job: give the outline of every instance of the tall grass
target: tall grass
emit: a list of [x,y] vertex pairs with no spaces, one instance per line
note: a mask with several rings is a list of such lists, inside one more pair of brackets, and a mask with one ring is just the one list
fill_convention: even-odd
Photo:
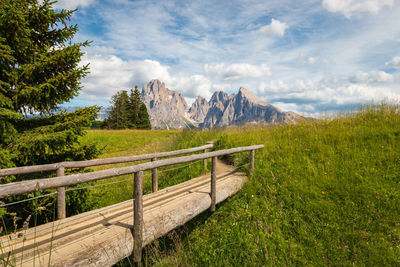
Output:
[[86,143],[97,143],[100,147],[104,148],[103,152],[100,158],[103,158],[145,153],[156,152],[168,145],[173,136],[180,132],[179,130],[159,130],[155,131],[147,130],[89,130],[87,134],[81,138],[81,142]]
[[[90,130],[80,141],[90,143],[96,142],[99,147],[103,147],[103,154],[98,157],[103,158],[126,156],[136,155],[166,151],[170,147],[173,142],[174,138],[180,131],[176,130],[161,130],[157,131],[145,130]],[[93,185],[97,186],[89,189],[90,195],[86,200],[93,208],[99,208],[118,203],[133,198],[133,175],[127,175],[98,181],[94,183],[78,185],[82,187]],[[100,170],[138,164],[139,162],[106,165],[91,167],[94,170]],[[151,187],[151,177],[149,177],[150,172],[146,171],[144,182],[144,190],[148,193]],[[97,185],[115,183],[103,186]],[[122,180],[126,180],[125,182],[117,183]],[[73,196],[73,192],[69,193]]]
[[[87,135],[80,138],[81,143],[97,143],[99,147],[103,147],[103,153],[99,158],[122,156],[155,152],[162,151],[170,146],[171,140],[180,131],[160,131],[138,130],[90,130]],[[79,190],[69,191],[66,193],[67,205],[67,215],[70,216],[89,210],[102,207],[132,198],[132,180],[124,183],[119,183],[112,185]],[[0,227],[0,235],[7,234],[5,230],[6,226],[13,226],[15,231],[21,228],[27,216],[20,215],[21,210],[26,211],[24,214],[35,214],[35,223],[32,219],[28,225],[34,226],[53,221],[56,201],[56,195],[51,195],[37,200],[31,200],[22,204],[12,205],[5,208],[0,208],[0,216],[4,222]],[[68,187],[67,190],[119,181],[127,178],[126,176],[103,180],[93,183],[83,184],[72,187]],[[88,169],[97,170],[128,165],[130,164],[121,164],[117,165],[96,166]],[[33,192],[24,196],[20,196],[17,200],[40,196],[42,192]],[[36,178],[35,174],[25,177],[28,179]],[[55,172],[48,172],[49,176],[55,175]],[[70,174],[70,170],[66,170],[66,174]],[[52,190],[44,193],[54,192],[56,190]]]
[[[255,173],[241,191],[220,205],[214,214],[205,213],[182,228],[155,242],[146,250],[144,263],[149,265],[212,266],[265,265],[380,265],[400,266],[400,117],[397,106],[380,105],[362,108],[357,114],[352,113],[335,119],[304,122],[294,125],[221,129],[209,131],[136,131],[128,130],[108,131],[94,130],[81,140],[85,142],[96,141],[105,148],[102,158],[180,149],[202,145],[207,141],[215,139],[216,149],[258,144],[264,144],[265,148],[256,152]],[[126,182],[89,189],[94,207],[101,207],[132,198],[132,180]],[[160,188],[185,181],[203,172],[202,163],[198,162],[185,168],[160,173]],[[239,153],[224,159],[237,166],[248,162],[248,153]],[[97,185],[130,177],[117,177],[94,183]],[[150,191],[150,175],[144,181],[145,193]],[[107,168],[111,166],[98,166],[95,170]]]
[[[197,143],[200,138],[218,137],[216,144],[218,149],[255,144],[265,144],[265,149],[256,153],[255,174],[238,194],[229,199],[182,240],[176,243],[173,250],[159,256],[155,265],[207,266],[270,265],[374,265],[400,266],[400,117],[397,107],[385,105],[364,107],[358,113],[330,120],[306,122],[296,125],[232,129],[218,132],[185,132],[178,137],[177,142],[190,146]],[[248,154],[241,153],[227,159],[237,164],[248,161]]]

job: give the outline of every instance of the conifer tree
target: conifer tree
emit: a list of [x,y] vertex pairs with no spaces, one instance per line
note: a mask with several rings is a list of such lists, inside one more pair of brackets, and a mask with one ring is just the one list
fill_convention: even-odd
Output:
[[[98,107],[83,108],[71,113],[61,112],[54,112],[62,103],[70,101],[73,97],[77,96],[81,86],[80,80],[88,73],[88,66],[78,66],[83,54],[81,48],[89,45],[88,41],[73,43],[72,39],[78,30],[77,25],[68,25],[74,11],[65,10],[57,11],[51,7],[54,2],[33,0],[1,0],[0,5],[0,168],[40,164],[70,160],[83,160],[92,158],[100,152],[92,145],[80,145],[78,138],[85,133],[85,128],[90,125],[97,115]],[[1,179],[2,184],[15,178]],[[32,114],[41,115],[36,117]]]
[[147,111],[146,105],[143,103],[141,103],[139,111],[139,116],[138,114],[139,119],[137,124],[137,128],[142,129],[151,129],[151,125],[148,112]]
[[[78,66],[82,53],[81,48],[88,45],[88,42],[72,43],[72,39],[78,30],[77,25],[67,26],[74,11],[63,10],[58,12],[52,9],[52,2],[46,0],[39,4],[37,0],[3,0],[0,5],[0,159],[0,167],[40,164],[75,159],[86,159],[92,157],[95,150],[79,145],[78,137],[84,134],[84,127],[89,125],[96,116],[99,108],[93,107],[81,109],[73,113],[66,113],[55,115],[50,113],[58,108],[59,104],[67,102],[77,95],[81,87],[80,81],[88,72],[88,66]],[[37,118],[27,118],[34,113],[42,114]]]
[[138,104],[141,102],[140,95],[137,85],[135,86],[135,90],[130,89],[129,104],[129,115],[128,113],[129,120],[131,123],[132,128],[136,128],[137,126],[139,109]]
[[129,98],[126,90],[122,90],[113,95],[111,103],[112,103],[111,111],[109,113],[109,117],[105,121],[108,128],[115,129],[133,128],[138,129],[151,129],[151,126],[147,109],[144,103],[142,102],[140,93],[137,86],[135,86],[135,90],[130,89]]
[[140,93],[137,85],[136,84],[134,91],[131,90],[131,95],[130,100],[132,107],[131,123],[133,124],[135,128],[140,129],[151,129],[151,126],[147,109],[144,103],[142,102]]
[[112,106],[110,111],[109,116],[106,120],[107,127],[111,129],[121,129],[130,128],[133,126],[130,120],[130,113],[132,112],[132,108],[130,102],[130,98],[129,98],[126,90],[121,90],[112,96],[112,101],[111,99]]

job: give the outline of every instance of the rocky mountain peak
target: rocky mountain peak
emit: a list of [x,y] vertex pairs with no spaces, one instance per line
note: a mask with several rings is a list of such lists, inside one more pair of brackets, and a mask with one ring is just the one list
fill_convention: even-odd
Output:
[[203,122],[205,117],[207,114],[209,110],[209,104],[206,99],[200,96],[198,96],[194,102],[189,110],[189,115],[191,119],[199,123]]
[[248,101],[253,103],[256,104],[264,106],[269,105],[269,103],[256,96],[246,89],[242,87],[241,86],[238,93],[238,97],[240,98],[244,98],[248,100]]
[[201,125],[202,127],[225,126],[236,124],[241,124],[250,122],[257,123],[279,123],[296,122],[302,119],[302,117],[294,113],[285,112],[256,96],[246,89],[241,86],[237,94],[233,94],[229,96],[223,92],[215,92],[209,103],[210,109]]
[[187,104],[184,98],[178,92],[167,89],[164,83],[156,79],[155,79],[148,82],[150,83],[144,85],[142,91],[142,99],[146,106],[148,110],[152,127],[156,129],[170,128],[174,128],[178,129],[187,127],[186,119],[188,108]]
[[296,122],[304,118],[294,112],[284,112],[253,94],[247,89],[240,87],[238,93],[229,95],[222,91],[218,91],[213,94],[209,102],[202,97],[197,97],[189,110],[185,100],[180,93],[166,88],[165,83],[155,79],[143,86],[142,95],[143,102],[145,103],[149,113],[152,126],[154,129],[171,128],[180,129],[199,125],[201,127],[226,126],[251,122],[254,123],[281,123]]
[[227,100],[229,98],[227,93],[226,93],[222,91],[216,91],[212,96],[209,102],[210,105],[217,103],[223,102]]

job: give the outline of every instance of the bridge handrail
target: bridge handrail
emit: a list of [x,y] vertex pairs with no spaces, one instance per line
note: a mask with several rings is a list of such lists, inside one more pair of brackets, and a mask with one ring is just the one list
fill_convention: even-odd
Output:
[[[30,180],[0,185],[0,198],[15,195],[41,190],[55,188],[59,189],[64,187],[97,180],[134,173],[134,180],[133,205],[134,209],[133,216],[133,238],[134,242],[133,247],[133,257],[135,262],[140,262],[142,257],[143,239],[143,231],[144,227],[143,220],[143,171],[148,170],[157,170],[157,168],[175,164],[184,163],[212,158],[210,194],[211,202],[210,209],[213,213],[216,209],[216,173],[217,157],[239,152],[250,151],[250,176],[254,171],[255,150],[263,148],[265,145],[255,145],[253,146],[240,147],[179,157],[160,160],[155,161],[153,157],[151,162],[143,163],[126,167],[115,168],[87,173],[82,173],[65,176],[63,172],[64,168],[62,167],[57,170],[58,177]],[[59,214],[59,219],[65,218],[65,191],[62,199],[56,199],[62,203],[57,203],[58,209],[62,210],[63,214]],[[60,196],[60,191],[57,195]]]
[[68,161],[56,163],[39,165],[18,167],[14,168],[0,169],[0,177],[5,176],[24,174],[31,173],[46,171],[52,171],[57,170],[61,168],[79,168],[110,164],[123,163],[145,160],[157,158],[160,158],[185,154],[201,151],[212,148],[214,144],[208,144],[203,146],[166,152],[162,152],[156,153],[139,155],[120,157],[116,157],[100,159],[96,159],[83,161]]
[[0,198],[32,192],[39,190],[43,190],[74,185],[99,180],[119,176],[125,175],[170,165],[206,159],[219,156],[246,151],[249,151],[263,148],[265,145],[256,145],[254,146],[250,146],[234,148],[205,153],[186,156],[174,158],[166,159],[143,163],[131,166],[114,168],[86,173],[73,174],[49,178],[45,178],[23,181],[0,185]]

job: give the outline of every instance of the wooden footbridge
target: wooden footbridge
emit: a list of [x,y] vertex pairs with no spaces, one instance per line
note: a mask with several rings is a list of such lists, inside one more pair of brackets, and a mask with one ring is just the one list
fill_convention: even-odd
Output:
[[[242,173],[238,173],[234,168],[219,161],[217,157],[234,153],[250,151],[250,175],[253,171],[255,150],[263,147],[263,145],[241,147],[210,152],[205,151],[212,148],[212,144],[200,147],[152,154],[74,162],[70,162],[5,169],[0,169],[0,177],[4,176],[46,171],[57,171],[57,177],[38,179],[0,185],[0,198],[47,189],[57,188],[57,208],[58,220],[42,225],[7,235],[1,238],[0,257],[4,266],[71,266],[109,266],[132,255],[135,262],[140,262],[143,247],[177,227],[182,225],[207,209],[215,212],[216,204],[236,193],[248,178]],[[133,199],[100,209],[65,218],[65,187],[77,184],[134,173],[134,186]],[[203,160],[206,169],[208,157],[212,159],[211,173],[190,180],[158,191],[157,168],[170,165]],[[140,161],[151,160],[151,162],[87,173],[64,175],[64,168],[78,168],[116,163]],[[143,196],[143,173],[147,170],[152,170],[152,193]],[[204,153],[158,160],[156,159],[191,153],[200,151]]]

